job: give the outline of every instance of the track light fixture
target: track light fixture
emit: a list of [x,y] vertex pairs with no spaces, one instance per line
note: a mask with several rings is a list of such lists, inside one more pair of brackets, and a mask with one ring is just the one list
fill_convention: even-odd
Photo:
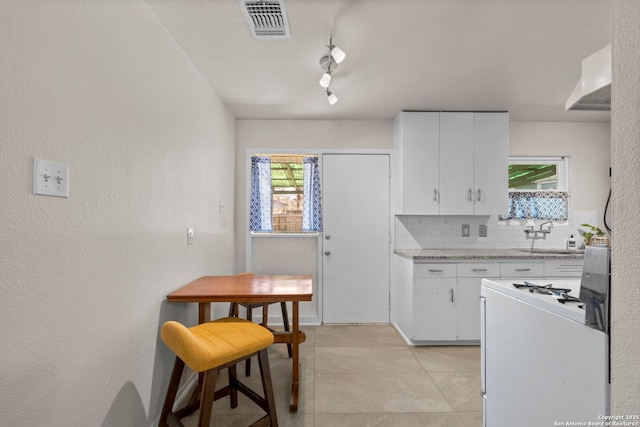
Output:
[[319,82],[320,86],[321,86],[324,88],[328,88],[331,80],[331,75],[330,71],[326,71],[322,76]]
[[338,100],[337,96],[335,95],[327,88],[327,98],[330,105],[331,105],[335,104]]
[[329,88],[329,86],[332,80],[332,72],[336,69],[338,64],[344,60],[346,56],[345,52],[333,44],[332,39],[332,33],[330,33],[330,39],[328,47],[328,55],[324,55],[320,60],[320,66],[325,71],[319,82],[320,86],[326,89],[327,98],[331,106],[338,101],[338,98],[333,94]]

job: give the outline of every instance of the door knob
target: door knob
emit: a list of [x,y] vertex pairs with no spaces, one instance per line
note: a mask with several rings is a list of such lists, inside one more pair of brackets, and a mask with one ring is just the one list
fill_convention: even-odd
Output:
[[330,250],[326,250],[325,249],[324,254],[328,256],[329,254],[330,256],[331,252]]
[[326,234],[325,237],[326,240],[330,240],[331,239],[331,235],[330,234]]

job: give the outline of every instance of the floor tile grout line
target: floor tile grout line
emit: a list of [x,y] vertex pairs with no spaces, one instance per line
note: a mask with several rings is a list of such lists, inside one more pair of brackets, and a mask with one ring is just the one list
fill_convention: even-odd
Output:
[[452,412],[456,412],[451,402],[444,393],[441,389],[437,382],[433,379],[429,373],[430,372],[425,371],[425,372],[429,377],[442,396],[447,402],[451,408]]
[[[471,370],[466,367],[462,370],[455,369],[451,370],[442,369],[430,370],[419,361],[424,360],[424,356],[420,356],[419,351],[412,351],[416,348],[408,345],[388,345],[377,343],[373,345],[358,345],[354,346],[334,345],[323,346],[318,344],[318,336],[331,336],[322,333],[318,334],[316,329],[322,326],[316,326],[313,331],[309,331],[308,336],[314,336],[306,350],[308,356],[312,356],[313,360],[307,360],[307,369],[303,369],[304,374],[313,376],[305,380],[310,386],[311,396],[305,396],[312,399],[313,403],[309,402],[309,412],[305,412],[301,404],[299,414],[312,423],[304,425],[323,427],[317,424],[319,415],[334,415],[339,413],[328,412],[318,412],[318,385],[317,376],[324,374],[338,374],[342,375],[353,374],[375,375],[380,374],[394,375],[399,374],[414,374],[418,372],[424,372],[432,383],[444,401],[449,407],[451,411],[421,412],[346,412],[350,414],[390,415],[411,414],[451,414],[460,426],[473,427],[473,424],[467,424],[475,418],[467,416],[463,418],[460,414],[467,413],[471,414],[480,412],[472,410],[455,410],[450,400],[443,392],[441,387],[434,379],[432,374],[478,374],[479,370]],[[365,372],[356,371],[352,372],[318,372],[318,364],[322,357],[326,355],[326,351],[331,349],[356,351],[361,350],[372,352],[380,349],[391,350],[408,350],[412,357],[406,359],[416,363],[417,371],[410,370],[392,371],[384,370]],[[301,355],[301,363],[305,364]],[[468,363],[465,359],[460,363]],[[329,342],[332,338],[326,338]],[[303,381],[301,376],[301,388]],[[470,355],[465,357],[471,359]]]

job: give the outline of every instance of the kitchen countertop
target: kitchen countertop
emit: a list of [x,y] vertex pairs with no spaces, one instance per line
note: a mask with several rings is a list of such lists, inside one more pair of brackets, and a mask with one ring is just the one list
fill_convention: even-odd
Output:
[[558,249],[537,249],[533,251],[524,249],[428,249],[424,250],[418,249],[395,249],[394,253],[399,256],[415,260],[461,259],[465,260],[480,259],[538,259],[542,260],[547,259],[584,259],[584,251],[576,251],[568,254],[569,251]]

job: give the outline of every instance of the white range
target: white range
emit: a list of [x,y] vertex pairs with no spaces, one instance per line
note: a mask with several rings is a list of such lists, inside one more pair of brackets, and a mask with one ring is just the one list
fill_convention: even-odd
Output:
[[[597,425],[609,414],[609,335],[585,325],[585,311],[582,303],[573,301],[559,302],[563,297],[562,292],[545,289],[539,290],[526,286],[516,288],[513,284],[526,285],[523,281],[494,281],[483,278],[481,292],[481,354],[482,392],[484,408],[484,427],[505,427],[516,426],[529,427],[583,425]],[[555,289],[571,289],[563,295],[579,297],[580,280],[555,281],[550,285]],[[545,288],[551,284],[547,281],[533,281],[532,285]]]

